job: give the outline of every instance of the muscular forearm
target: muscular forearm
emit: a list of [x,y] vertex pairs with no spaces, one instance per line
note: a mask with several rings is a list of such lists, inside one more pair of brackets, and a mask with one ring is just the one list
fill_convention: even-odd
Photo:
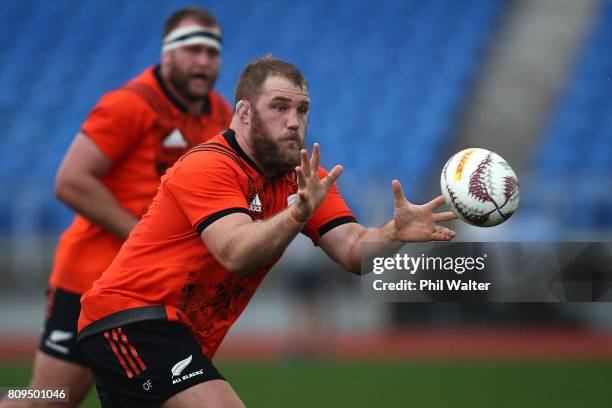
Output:
[[297,222],[288,209],[265,221],[257,221],[241,225],[235,228],[217,258],[231,272],[243,276],[248,274],[279,256],[302,229],[305,224]]
[[[361,259],[365,256],[369,258],[371,254],[363,254],[363,243],[379,243],[384,244],[383,251],[391,255],[399,250],[404,243],[413,242],[422,242],[438,240],[443,241],[451,240],[455,236],[455,232],[436,223],[443,221],[450,221],[456,217],[451,211],[437,213],[433,211],[444,203],[444,198],[440,196],[423,205],[418,206],[408,202],[403,194],[400,182],[395,179],[392,183],[395,210],[393,219],[380,227],[376,228],[365,228],[358,224],[351,224],[341,225],[326,233],[319,241],[319,246],[333,259],[349,271],[359,275]],[[377,256],[382,255],[377,252]]]
[[139,220],[119,205],[116,199],[101,181],[94,176],[80,175],[79,180],[74,180],[58,179],[56,186],[56,196],[75,211],[97,225],[122,239],[126,239],[130,232]]
[[370,243],[391,242],[393,238],[392,235],[393,231],[392,220],[377,228],[369,227],[371,228],[363,228],[354,239],[350,247],[348,255],[348,262],[344,269],[356,274],[360,274],[360,269],[362,253],[362,243]]
[[401,247],[402,243],[397,241],[394,236],[394,232],[393,219],[379,227],[375,228],[365,228],[357,224],[354,225],[351,237],[348,242],[348,250],[344,262],[341,262],[342,266],[348,271],[355,274],[361,274],[361,262],[364,243],[386,243],[391,244],[389,247],[389,252],[392,253]]

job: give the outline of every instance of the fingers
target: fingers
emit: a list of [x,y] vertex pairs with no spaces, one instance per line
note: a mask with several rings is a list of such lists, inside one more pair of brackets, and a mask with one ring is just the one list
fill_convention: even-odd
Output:
[[301,190],[305,188],[307,184],[306,182],[306,178],[303,171],[302,167],[299,166],[295,168],[295,169],[297,177],[297,181],[298,187]]
[[[434,222],[449,221],[453,220],[457,218],[456,214],[450,211],[438,213],[433,213],[433,218]],[[439,196],[424,205],[427,210],[432,211],[436,209],[445,203],[444,196]]]
[[392,188],[394,196],[394,204],[396,208],[400,207],[405,201],[407,201],[404,195],[403,190],[401,184],[398,180],[393,180],[392,183]]
[[313,150],[311,162],[312,172],[318,175],[318,171],[320,162],[320,147],[318,143],[314,143],[313,148]]
[[[309,159],[307,150],[303,149],[300,151],[301,165],[296,167],[295,169],[297,176],[297,182],[299,189],[305,189],[309,182],[308,180],[314,177],[318,180],[319,175],[320,155],[320,147],[318,143],[313,144],[313,152],[311,158]],[[321,180],[328,191],[330,189],[343,172],[343,166],[337,165]]]
[[456,219],[457,215],[450,211],[446,211],[448,212],[436,213],[433,214],[433,218],[434,222],[450,221]]
[[326,189],[329,190],[340,176],[341,175],[343,171],[343,167],[340,165],[336,165],[322,180],[325,185]]
[[432,238],[433,240],[442,241],[448,241],[454,238],[456,234],[454,231],[442,226],[435,226],[432,234]]
[[308,157],[308,152],[306,149],[302,149],[300,153],[301,157],[301,166],[305,177],[310,177],[311,173],[311,168],[310,161]]
[[443,204],[445,203],[444,198],[444,197],[440,195],[424,205],[424,207],[431,211],[432,211],[439,207]]

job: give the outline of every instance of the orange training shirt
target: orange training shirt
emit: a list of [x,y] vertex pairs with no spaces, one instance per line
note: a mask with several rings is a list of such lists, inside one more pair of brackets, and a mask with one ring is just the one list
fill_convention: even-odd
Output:
[[[145,213],[157,190],[161,175],[182,155],[192,147],[205,141],[227,128],[231,119],[231,109],[223,97],[211,91],[205,101],[205,108],[201,115],[193,114],[170,94],[160,76],[159,67],[151,67],[123,86],[104,95],[87,117],[81,129],[112,162],[112,167],[101,179],[123,208],[139,218]],[[72,223],[64,232],[60,238],[50,279],[50,285],[80,294],[85,292],[109,265],[124,241],[101,228],[77,213]]]
[[[157,306],[156,318],[179,321],[186,325],[202,345],[202,351],[211,359],[229,329],[244,309],[269,269],[277,262],[277,258],[246,276],[238,276],[225,269],[208,250],[200,235],[207,226],[225,215],[240,212],[250,215],[253,220],[265,220],[287,208],[297,190],[295,176],[270,179],[264,176],[237,143],[232,129],[194,148],[177,162],[162,179],[158,193],[148,211],[134,230],[110,266],[81,299],[82,309],[79,321],[79,329],[82,337],[104,330],[110,325],[117,327],[130,322],[151,319],[152,312]],[[316,243],[321,235],[339,225],[356,221],[334,185],[326,199],[315,212],[302,231]],[[321,168],[320,177],[327,173]]]

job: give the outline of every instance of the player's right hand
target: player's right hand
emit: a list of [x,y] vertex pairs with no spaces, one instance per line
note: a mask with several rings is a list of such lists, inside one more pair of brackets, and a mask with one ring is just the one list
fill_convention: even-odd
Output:
[[315,143],[313,149],[312,157],[309,159],[307,149],[301,149],[301,165],[296,167],[298,190],[295,203],[290,210],[293,217],[298,223],[306,223],[311,216],[324,200],[328,192],[339,177],[343,171],[343,167],[339,165],[335,166],[324,178],[320,179],[319,176],[320,151],[319,145]]

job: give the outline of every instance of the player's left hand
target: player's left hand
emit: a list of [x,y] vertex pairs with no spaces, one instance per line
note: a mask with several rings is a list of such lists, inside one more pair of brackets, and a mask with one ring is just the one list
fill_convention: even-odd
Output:
[[422,205],[416,205],[408,201],[398,180],[393,180],[392,187],[394,198],[394,239],[404,242],[443,241],[451,240],[456,235],[455,232],[438,224],[438,222],[453,220],[457,217],[450,211],[435,213],[433,212],[444,203],[444,198],[439,196],[427,203]]

